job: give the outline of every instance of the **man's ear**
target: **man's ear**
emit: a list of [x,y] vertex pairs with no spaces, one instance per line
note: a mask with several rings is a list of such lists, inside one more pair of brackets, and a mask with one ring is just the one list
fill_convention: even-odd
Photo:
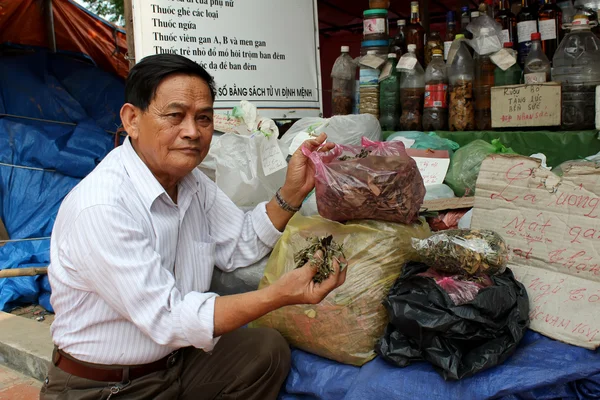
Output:
[[121,109],[120,114],[121,120],[124,128],[127,133],[133,140],[137,139],[139,135],[139,131],[138,127],[140,110],[136,107],[129,103],[125,103]]

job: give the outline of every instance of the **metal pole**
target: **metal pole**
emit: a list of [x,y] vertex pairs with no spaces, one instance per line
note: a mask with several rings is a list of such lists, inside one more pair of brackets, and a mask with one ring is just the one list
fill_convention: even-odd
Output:
[[54,26],[53,9],[52,4],[52,0],[45,0],[45,5],[44,9],[45,13],[47,29],[48,43],[50,50],[55,53],[57,52],[56,38]]

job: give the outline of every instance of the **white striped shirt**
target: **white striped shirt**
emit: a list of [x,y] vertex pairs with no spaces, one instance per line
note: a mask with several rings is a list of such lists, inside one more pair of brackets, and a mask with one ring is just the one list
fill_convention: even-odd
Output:
[[215,293],[208,293],[214,266],[226,271],[250,265],[266,255],[281,236],[267,216],[264,202],[246,215],[210,180],[196,169],[178,184],[178,205],[174,203],[137,154],[127,138],[122,146],[112,151],[89,176],[82,180],[62,202],[54,227],[51,242],[51,262],[48,273],[52,289],[51,302],[56,314],[51,330],[54,344],[77,359],[91,363],[133,365],[153,362],[182,347],[191,346],[210,351],[218,340],[213,338]]

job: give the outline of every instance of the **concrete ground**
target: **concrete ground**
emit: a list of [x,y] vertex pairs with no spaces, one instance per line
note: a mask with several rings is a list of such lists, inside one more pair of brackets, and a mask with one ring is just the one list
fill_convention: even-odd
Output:
[[14,371],[5,366],[0,364],[0,400],[35,400],[39,399],[39,394],[42,382]]

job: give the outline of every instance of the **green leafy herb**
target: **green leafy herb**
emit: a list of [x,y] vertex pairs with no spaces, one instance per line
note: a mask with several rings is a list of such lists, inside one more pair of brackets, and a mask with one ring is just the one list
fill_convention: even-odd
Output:
[[[327,279],[334,271],[333,262],[337,261],[340,267],[341,272],[347,265],[341,261],[345,259],[342,245],[339,245],[333,241],[333,235],[323,237],[313,237],[308,239],[309,245],[294,255],[294,261],[296,264],[296,268],[302,267],[309,262],[318,270],[313,279],[314,283],[320,283]],[[317,258],[313,255],[320,250],[324,256],[321,258]]]

